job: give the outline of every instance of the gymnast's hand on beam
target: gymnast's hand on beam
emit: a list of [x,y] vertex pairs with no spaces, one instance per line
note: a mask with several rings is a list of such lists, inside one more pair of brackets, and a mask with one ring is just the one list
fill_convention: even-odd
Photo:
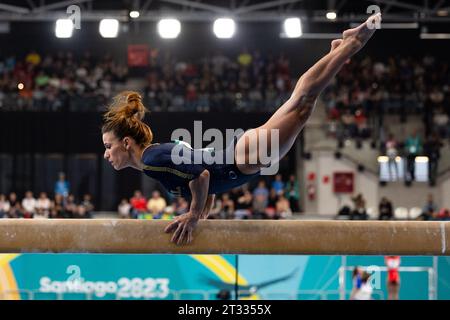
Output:
[[178,245],[189,244],[193,238],[192,233],[195,228],[197,224],[199,219],[197,215],[192,214],[190,211],[186,213],[181,215],[177,217],[165,228],[165,232],[168,233],[174,232],[172,237],[170,240]]

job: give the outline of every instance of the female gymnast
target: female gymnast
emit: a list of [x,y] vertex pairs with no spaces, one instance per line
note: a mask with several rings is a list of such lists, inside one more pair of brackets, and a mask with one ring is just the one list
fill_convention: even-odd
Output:
[[[179,245],[191,242],[193,231],[199,220],[207,217],[214,201],[214,195],[228,190],[245,183],[252,178],[259,175],[261,170],[268,166],[260,158],[261,148],[272,149],[272,133],[276,130],[278,137],[278,150],[273,157],[269,151],[271,164],[279,161],[289,150],[313,111],[318,96],[347,61],[362,48],[374,33],[381,20],[379,13],[368,18],[366,22],[355,28],[344,31],[342,39],[332,40],[330,52],[321,59],[299,78],[291,96],[272,116],[266,123],[259,127],[247,131],[224,150],[215,155],[224,158],[231,152],[232,163],[188,162],[173,161],[173,150],[181,145],[176,143],[154,143],[151,128],[142,121],[146,110],[141,101],[141,97],[137,92],[127,91],[119,94],[104,116],[105,123],[102,128],[102,137],[105,148],[104,158],[117,170],[132,167],[159,181],[171,192],[191,199],[190,211],[177,217],[166,227],[165,232],[173,233],[171,241]],[[182,159],[192,160],[198,152],[208,152],[203,149],[195,150],[182,143]],[[262,134],[266,135],[261,140]]]

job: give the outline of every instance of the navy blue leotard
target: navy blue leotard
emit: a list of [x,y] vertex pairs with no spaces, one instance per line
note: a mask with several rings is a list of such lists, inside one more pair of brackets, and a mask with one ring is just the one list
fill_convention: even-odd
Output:
[[[209,171],[210,177],[208,194],[222,193],[241,185],[260,174],[259,172],[254,174],[244,174],[240,172],[234,162],[234,150],[236,139],[228,148],[218,151],[214,151],[210,149],[193,149],[186,143],[180,142],[156,144],[149,147],[144,151],[142,158],[145,174],[157,180],[171,193],[176,196],[182,196],[189,199],[191,198],[191,192],[189,186],[190,181],[197,178],[205,169]],[[222,163],[211,163],[211,161],[205,161],[205,153],[214,156],[215,159],[222,158]],[[232,163],[226,163],[226,153],[231,153]],[[173,154],[178,155],[174,163]],[[181,159],[185,160],[180,163]]]

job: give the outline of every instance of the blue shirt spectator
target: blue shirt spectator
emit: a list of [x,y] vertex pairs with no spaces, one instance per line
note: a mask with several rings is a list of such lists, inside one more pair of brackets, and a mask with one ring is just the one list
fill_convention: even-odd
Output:
[[63,196],[64,198],[68,196],[70,189],[69,183],[65,180],[65,175],[62,171],[59,175],[59,179],[55,184],[55,189],[54,191],[56,196],[58,194]]

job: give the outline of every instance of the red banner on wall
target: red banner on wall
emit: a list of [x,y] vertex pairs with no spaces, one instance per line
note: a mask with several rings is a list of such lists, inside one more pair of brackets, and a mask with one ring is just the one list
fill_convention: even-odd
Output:
[[352,172],[334,172],[333,176],[333,180],[334,192],[337,193],[353,193],[354,189],[354,173]]
[[148,66],[149,62],[149,58],[150,50],[148,45],[128,45],[128,66],[131,67],[144,67]]

